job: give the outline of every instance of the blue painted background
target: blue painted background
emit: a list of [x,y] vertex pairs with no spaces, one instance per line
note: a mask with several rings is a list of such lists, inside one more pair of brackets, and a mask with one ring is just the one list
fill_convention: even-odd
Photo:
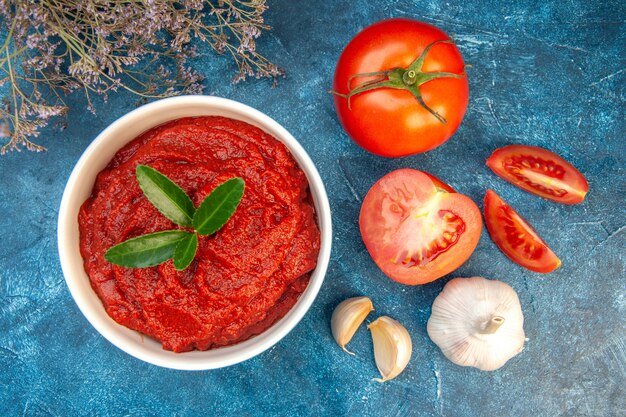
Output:
[[[195,415],[467,416],[626,416],[625,246],[625,159],[626,6],[622,1],[520,1],[516,2],[404,1],[279,1],[270,1],[266,18],[275,28],[258,46],[286,69],[288,75],[274,90],[266,80],[233,85],[228,82],[234,71],[231,62],[205,51],[194,65],[207,76],[206,93],[238,100],[268,113],[298,138],[316,163],[330,195],[335,233],[331,264],[320,295],[300,325],[274,348],[242,364],[216,371],[186,372],[163,369],[141,362],[120,351],[98,334],[80,313],[66,288],[57,256],[56,219],[64,184],[82,151],[103,128],[134,107],[135,98],[121,93],[98,105],[98,116],[87,113],[85,100],[79,95],[67,99],[72,110],[66,130],[45,129],[42,141],[50,150],[45,154],[11,153],[0,160],[0,415],[52,416],[87,415]],[[487,373],[450,364],[425,334],[432,302],[450,276],[423,287],[405,287],[390,281],[374,265],[360,239],[357,222],[361,199],[376,179],[398,167],[413,167],[434,173],[480,204],[488,186],[494,189],[534,225],[563,261],[562,268],[545,277],[519,268],[498,251],[485,231],[472,258],[451,276],[479,275],[505,281],[517,289],[525,315],[526,349],[499,371]],[[433,23],[452,35],[467,62],[471,101],[464,122],[451,140],[430,153],[401,159],[382,159],[368,154],[348,140],[336,119],[329,90],[335,63],[344,45],[363,27],[386,17],[407,16]],[[590,193],[582,205],[564,206],[532,196],[495,177],[483,163],[495,148],[512,143],[533,144],[551,149],[576,165],[589,179]],[[413,337],[414,354],[404,374],[383,386],[370,380],[377,375],[370,336],[363,326],[349,346],[358,356],[348,356],[333,343],[328,324],[333,307],[345,297],[364,294],[371,296],[377,309],[370,320],[385,313],[404,323]]]

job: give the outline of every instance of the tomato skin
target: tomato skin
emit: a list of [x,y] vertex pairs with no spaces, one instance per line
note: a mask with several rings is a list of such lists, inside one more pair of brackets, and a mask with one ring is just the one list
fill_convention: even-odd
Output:
[[444,182],[437,177],[429,173],[421,171],[425,174],[430,178],[435,186],[438,190],[439,191],[444,191],[450,193],[456,193],[456,191],[448,184]]
[[[348,106],[348,100],[335,94],[334,98],[337,115],[344,129],[355,142],[370,152],[381,156],[396,157],[425,152],[442,144],[454,134],[463,119],[468,103],[468,87],[467,76],[460,78],[441,78],[429,81],[419,87],[424,102],[448,121],[445,125],[419,104],[416,98],[409,91],[386,88],[381,88],[354,95],[351,99],[351,110]],[[422,53],[426,46],[437,40],[449,39],[448,35],[434,26],[411,19],[395,18],[378,22],[364,29],[354,37],[341,54],[336,67],[333,86],[334,91],[343,94],[348,94],[348,78],[357,74],[388,70],[399,67],[406,68]],[[423,68],[425,72],[443,71],[458,74],[464,74],[464,64],[461,54],[454,44],[441,43],[434,46],[426,56]],[[373,78],[361,78],[352,82],[352,86],[357,82],[366,81]]]
[[588,184],[584,176],[572,165],[559,156],[550,151],[539,147],[524,145],[510,145],[496,150],[488,159],[486,164],[494,173],[507,181],[532,194],[563,204],[577,204],[583,201],[589,189]]
[[437,187],[429,174],[411,169],[399,169],[386,175],[373,185],[367,194],[362,204],[359,221],[362,238],[368,251],[379,268],[390,278],[403,284],[412,285],[424,284],[435,280],[455,270],[465,262],[473,252],[478,242],[482,229],[482,221],[479,209],[472,200],[461,194],[442,190]]
[[517,264],[532,271],[543,273],[548,273],[553,271],[561,265],[561,261],[540,237],[531,225],[493,191],[489,189],[486,193],[484,203],[484,216],[489,234],[500,250],[510,259]]

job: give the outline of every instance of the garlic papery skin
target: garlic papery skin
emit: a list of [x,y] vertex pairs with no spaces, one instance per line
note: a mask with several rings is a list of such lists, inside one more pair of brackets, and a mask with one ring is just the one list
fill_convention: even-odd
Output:
[[367,297],[359,297],[349,298],[340,303],[335,309],[331,318],[331,330],[335,340],[343,350],[350,354],[354,355],[354,353],[347,350],[346,346],[350,341],[358,328],[362,323],[370,312],[374,310],[372,301]]
[[367,326],[372,336],[374,349],[375,361],[382,378],[375,378],[374,380],[382,383],[396,377],[404,370],[410,359],[412,351],[412,342],[409,334],[405,327],[395,320],[386,316],[382,316]]
[[523,349],[525,338],[523,327],[523,314],[517,294],[514,289],[504,282],[477,277],[470,278],[456,278],[448,282],[433,303],[431,316],[428,321],[427,327],[428,335],[448,359],[461,366],[472,366],[484,371],[490,371],[498,369]]

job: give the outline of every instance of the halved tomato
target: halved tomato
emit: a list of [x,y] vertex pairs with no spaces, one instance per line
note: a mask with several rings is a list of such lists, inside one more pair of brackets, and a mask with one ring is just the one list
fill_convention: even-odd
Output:
[[561,261],[540,237],[531,225],[493,191],[489,189],[486,193],[484,204],[484,215],[488,231],[492,239],[503,253],[513,261],[519,265],[535,272],[546,273],[553,271],[561,265]]
[[[360,215],[360,228],[363,240],[374,261],[389,278],[404,284],[413,285],[424,284],[435,280],[455,270],[467,260],[474,250],[480,237],[482,226],[480,211],[474,202],[466,196],[455,192],[446,184],[435,178],[440,184],[437,186],[429,174],[411,169],[399,169],[384,176],[369,190],[362,204]],[[445,191],[446,186],[453,192]]]
[[572,165],[559,156],[550,151],[539,147],[523,145],[510,145],[496,150],[488,159],[486,163],[497,175],[528,192],[564,204],[577,204],[583,201],[589,187],[585,177]]

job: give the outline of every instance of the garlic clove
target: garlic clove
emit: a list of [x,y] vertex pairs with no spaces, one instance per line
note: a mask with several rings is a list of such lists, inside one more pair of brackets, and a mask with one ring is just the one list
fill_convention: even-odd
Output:
[[456,278],[448,282],[433,303],[431,316],[428,321],[427,327],[428,335],[448,359],[461,366],[472,366],[484,371],[490,371],[498,369],[523,349],[525,338],[523,327],[523,315],[517,294],[513,288],[503,282],[479,277]]
[[386,316],[382,316],[367,326],[371,332],[374,348],[375,361],[382,378],[375,378],[374,380],[382,383],[396,377],[404,370],[410,359],[412,351],[412,342],[409,334],[405,327],[395,320]]
[[372,301],[367,297],[357,297],[349,298],[340,303],[335,309],[331,318],[331,330],[335,340],[343,350],[352,355],[355,354],[347,350],[346,346],[350,341],[358,328],[362,323],[370,312],[374,310]]

